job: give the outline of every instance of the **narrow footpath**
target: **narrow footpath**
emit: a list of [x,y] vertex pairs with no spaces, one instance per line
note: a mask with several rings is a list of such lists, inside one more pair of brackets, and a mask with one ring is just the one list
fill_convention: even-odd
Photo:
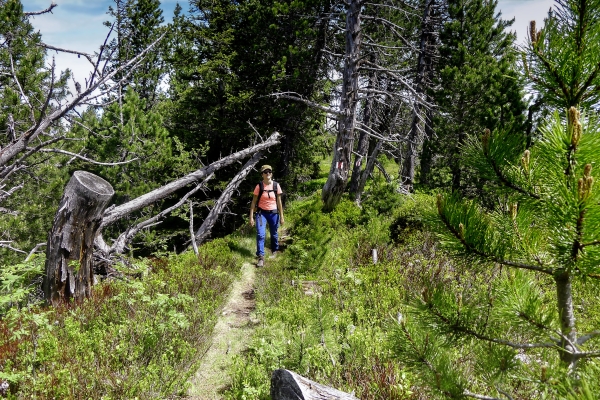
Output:
[[188,393],[188,399],[201,400],[223,400],[223,393],[230,383],[230,377],[226,372],[233,361],[234,357],[245,349],[252,335],[253,327],[258,321],[254,319],[252,314],[255,308],[254,284],[255,276],[255,265],[248,263],[243,263],[241,278],[233,283],[225,306],[213,331],[213,342],[204,357],[197,372],[190,380],[191,386]]

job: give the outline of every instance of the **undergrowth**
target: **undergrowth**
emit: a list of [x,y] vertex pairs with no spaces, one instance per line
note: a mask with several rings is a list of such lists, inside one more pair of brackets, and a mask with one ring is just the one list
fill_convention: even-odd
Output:
[[[405,300],[413,269],[411,265],[430,265],[444,261],[443,257],[436,257],[436,245],[432,236],[420,230],[412,229],[412,222],[419,219],[417,207],[431,207],[432,198],[422,195],[400,198],[389,185],[382,184],[365,195],[362,209],[345,199],[330,213],[323,213],[318,195],[290,204],[286,212],[286,222],[291,240],[281,258],[269,261],[265,268],[257,271],[257,313],[263,323],[256,329],[251,346],[234,366],[232,386],[226,394],[229,399],[269,399],[270,375],[274,369],[286,368],[318,382],[349,392],[362,399],[404,399],[417,398],[419,394],[414,392],[416,378],[412,372],[397,362],[387,339]],[[373,250],[377,252],[377,264],[373,263]],[[399,241],[406,243],[402,248],[395,245]],[[407,228],[400,221],[411,221]],[[389,229],[397,225],[403,228]]]
[[[241,263],[230,249],[229,240],[219,239],[201,246],[199,259],[192,253],[135,261],[133,265],[137,278],[105,282],[95,286],[93,297],[79,305],[70,304],[56,308],[46,308],[40,304],[23,306],[22,296],[14,300],[23,307],[7,307],[0,323],[0,379],[9,383],[8,398],[67,399],[162,399],[185,395],[187,378],[193,374],[200,355],[209,345],[211,332],[227,289],[238,273]],[[13,270],[10,275],[3,273],[1,278],[2,284],[18,281]],[[127,276],[132,267],[122,267]]]
[[[448,308],[456,311],[457,325],[464,319],[474,320],[476,310],[481,311],[480,329],[510,328],[512,320],[502,298],[517,290],[526,293],[531,285],[517,274],[493,265],[476,265],[454,258],[444,250],[437,235],[430,230],[436,215],[433,196],[422,194],[401,197],[389,185],[379,184],[366,193],[361,209],[348,200],[343,200],[332,213],[323,213],[318,193],[290,204],[286,212],[286,226],[291,240],[281,257],[267,262],[265,268],[257,270],[256,312],[261,322],[256,329],[249,349],[234,363],[232,384],[226,394],[227,399],[269,399],[271,373],[284,367],[317,382],[354,394],[362,400],[381,399],[391,400],[406,399],[463,398],[466,391],[481,393],[510,388],[516,399],[545,398],[594,398],[584,395],[597,389],[598,367],[593,363],[581,369],[581,375],[571,377],[550,360],[554,350],[516,351],[504,345],[481,342],[467,335],[447,329],[435,316],[436,310],[426,310],[434,317],[422,318],[432,296],[443,298]],[[594,292],[595,283],[589,282],[578,287],[577,312],[583,328],[590,331],[597,327],[599,302]],[[552,287],[535,277],[540,304],[549,304],[553,296]],[[422,365],[431,361],[432,372],[423,372]],[[448,379],[442,382],[435,372],[443,370]],[[522,336],[524,342],[533,338]]]

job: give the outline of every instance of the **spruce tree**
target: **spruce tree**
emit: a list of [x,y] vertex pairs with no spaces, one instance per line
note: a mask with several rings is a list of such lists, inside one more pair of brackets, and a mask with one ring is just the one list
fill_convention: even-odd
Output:
[[398,353],[406,361],[427,371],[428,384],[438,393],[453,398],[593,398],[588,387],[597,387],[600,329],[587,304],[595,304],[600,270],[600,192],[594,185],[594,173],[600,151],[600,125],[596,114],[585,107],[596,103],[599,64],[600,0],[566,0],[557,2],[557,10],[551,13],[539,32],[532,26],[526,57],[533,88],[558,109],[542,126],[539,139],[528,148],[527,137],[513,133],[498,123],[490,122],[492,129],[468,136],[462,149],[465,162],[496,198],[494,208],[461,198],[457,193],[437,196],[438,223],[448,248],[468,262],[462,274],[449,271],[435,274],[414,303],[408,318],[399,324],[394,335]]
[[316,138],[322,121],[320,113],[303,104],[287,100],[278,100],[270,94],[278,92],[293,92],[312,99],[321,83],[321,63],[325,24],[318,16],[326,10],[327,2],[320,0],[290,1],[216,1],[196,0],[191,2],[190,15],[178,16],[174,21],[177,43],[171,52],[173,73],[171,84],[172,113],[168,121],[169,126],[189,149],[206,144],[210,147],[208,157],[213,160],[235,148],[240,148],[259,139],[253,127],[262,135],[277,130],[283,134],[281,150],[270,155],[270,163],[274,165],[279,177],[294,180],[310,174],[320,143]]
[[[110,7],[108,14],[114,18],[114,22],[106,22],[105,25],[114,24],[115,38],[108,44],[109,50],[105,53],[110,55],[110,63],[113,68],[118,68],[139,53],[163,34],[165,27],[161,26],[164,21],[159,0],[114,0],[115,5]],[[150,52],[134,67],[129,68],[118,74],[117,79],[122,80],[121,91],[118,95],[123,95],[129,85],[133,86],[138,94],[145,102],[146,110],[156,104],[158,95],[161,91],[160,84],[166,73],[165,58],[166,43],[162,42],[155,47],[154,51]]]
[[431,97],[437,108],[434,120],[434,129],[438,139],[428,150],[437,153],[439,172],[443,174],[444,166],[449,166],[450,182],[446,180],[443,184],[452,186],[453,190],[470,190],[477,183],[465,173],[465,168],[461,161],[461,149],[467,136],[480,132],[485,128],[494,129],[498,127],[520,133],[524,119],[523,114],[525,106],[522,100],[523,83],[516,69],[517,53],[514,47],[515,35],[506,31],[513,21],[502,20],[496,11],[497,1],[477,0],[448,0],[447,18],[440,35],[439,63]]

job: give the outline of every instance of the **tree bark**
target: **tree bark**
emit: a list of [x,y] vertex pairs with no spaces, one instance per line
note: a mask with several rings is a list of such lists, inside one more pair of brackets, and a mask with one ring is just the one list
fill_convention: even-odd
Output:
[[73,300],[78,302],[90,296],[93,279],[93,245],[105,209],[114,194],[112,186],[102,178],[84,171],[76,171],[71,178],[64,191],[48,240],[45,269],[46,273],[44,278],[43,285],[45,296],[49,303],[56,305]]
[[368,178],[373,171],[377,158],[377,156],[383,143],[382,141],[378,141],[370,155],[368,159],[367,164],[360,177],[357,191],[356,191],[354,200],[357,205],[360,205],[361,201],[361,197]]
[[349,173],[354,140],[358,94],[361,36],[361,14],[362,0],[348,0],[346,13],[345,44],[346,42],[340,110],[341,114],[338,120],[338,131],[333,153],[333,157],[328,179],[322,190],[322,199],[325,210],[332,210],[340,201],[347,184]]
[[556,283],[557,293],[557,303],[562,333],[560,355],[562,361],[572,368],[577,360],[577,348],[575,347],[577,342],[577,335],[575,323],[575,317],[573,308],[572,285],[572,276],[567,270],[561,273],[557,273],[554,278]]
[[[349,190],[350,194],[356,196],[360,183],[361,172],[365,157],[367,155],[369,148],[369,136],[363,129],[360,134],[356,152],[356,155],[352,173],[350,180],[350,188]],[[364,110],[363,125],[369,128],[372,126],[372,120],[374,97],[374,95],[369,91],[375,88],[376,75],[373,70],[369,75],[369,83],[367,88],[369,93],[365,102]],[[371,57],[371,62],[375,62],[374,56]]]
[[272,372],[270,394],[272,400],[359,400],[353,394],[349,394],[320,384],[303,377],[291,371],[283,369],[279,369]]
[[279,143],[280,134],[276,132],[266,140],[266,141],[251,147],[229,155],[203,168],[193,172],[177,180],[143,195],[131,201],[111,209],[106,212],[102,220],[102,227],[109,225],[131,213],[147,206],[170,195],[176,191],[183,188],[188,185],[203,179],[218,170],[250,155]]
[[423,143],[420,161],[420,183],[424,186],[431,187],[431,174],[434,152],[434,146],[433,137],[434,133],[433,126],[433,110],[428,109],[426,113],[425,130],[425,137]]
[[429,49],[432,35],[431,16],[434,0],[427,0],[425,4],[423,17],[421,27],[421,33],[419,53],[417,63],[417,71],[415,81],[415,91],[416,97],[414,101],[412,121],[407,142],[406,152],[400,175],[403,188],[407,192],[412,192],[414,180],[419,136],[419,128],[422,124],[422,97],[426,90],[426,75],[431,66],[431,50]]
[[262,152],[258,152],[245,164],[237,175],[232,179],[219,198],[203,222],[200,228],[196,231],[195,238],[196,243],[200,244],[201,243],[208,238],[211,232],[212,228],[216,222],[219,215],[228,202],[230,201],[231,197],[240,184],[252,170],[262,157]]

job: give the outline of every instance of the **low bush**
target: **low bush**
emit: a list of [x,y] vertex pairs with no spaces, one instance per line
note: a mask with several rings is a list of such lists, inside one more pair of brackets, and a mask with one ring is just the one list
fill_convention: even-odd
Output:
[[233,255],[226,239],[219,239],[201,246],[199,259],[192,253],[151,260],[136,260],[131,267],[122,266],[129,274],[134,269],[139,279],[105,282],[95,286],[93,297],[78,305],[69,304],[52,309],[37,305],[19,309],[15,307],[8,310],[0,324],[0,379],[10,383],[10,398],[113,399],[132,398],[157,399],[185,395],[187,378],[193,373],[200,354],[207,348],[219,308],[223,302],[227,289],[239,271],[239,257]]
[[[431,256],[432,239],[416,229],[406,234],[411,250],[401,249],[394,246],[390,236],[390,224],[394,219],[395,213],[408,212],[418,208],[406,201],[386,199],[383,203],[395,205],[381,214],[368,205],[360,208],[350,201],[344,199],[332,213],[322,213],[318,194],[311,198],[291,204],[287,211],[286,220],[292,242],[280,258],[269,262],[266,267],[257,271],[257,313],[263,322],[256,330],[251,346],[232,371],[233,383],[226,395],[228,399],[269,399],[269,384],[272,371],[279,368],[287,368],[316,381],[349,392],[353,391],[360,399],[408,399],[416,396],[413,389],[415,378],[411,372],[395,361],[387,338],[405,299],[405,287],[410,270],[409,264],[416,264]],[[372,250],[377,249],[379,261],[373,265]]]

